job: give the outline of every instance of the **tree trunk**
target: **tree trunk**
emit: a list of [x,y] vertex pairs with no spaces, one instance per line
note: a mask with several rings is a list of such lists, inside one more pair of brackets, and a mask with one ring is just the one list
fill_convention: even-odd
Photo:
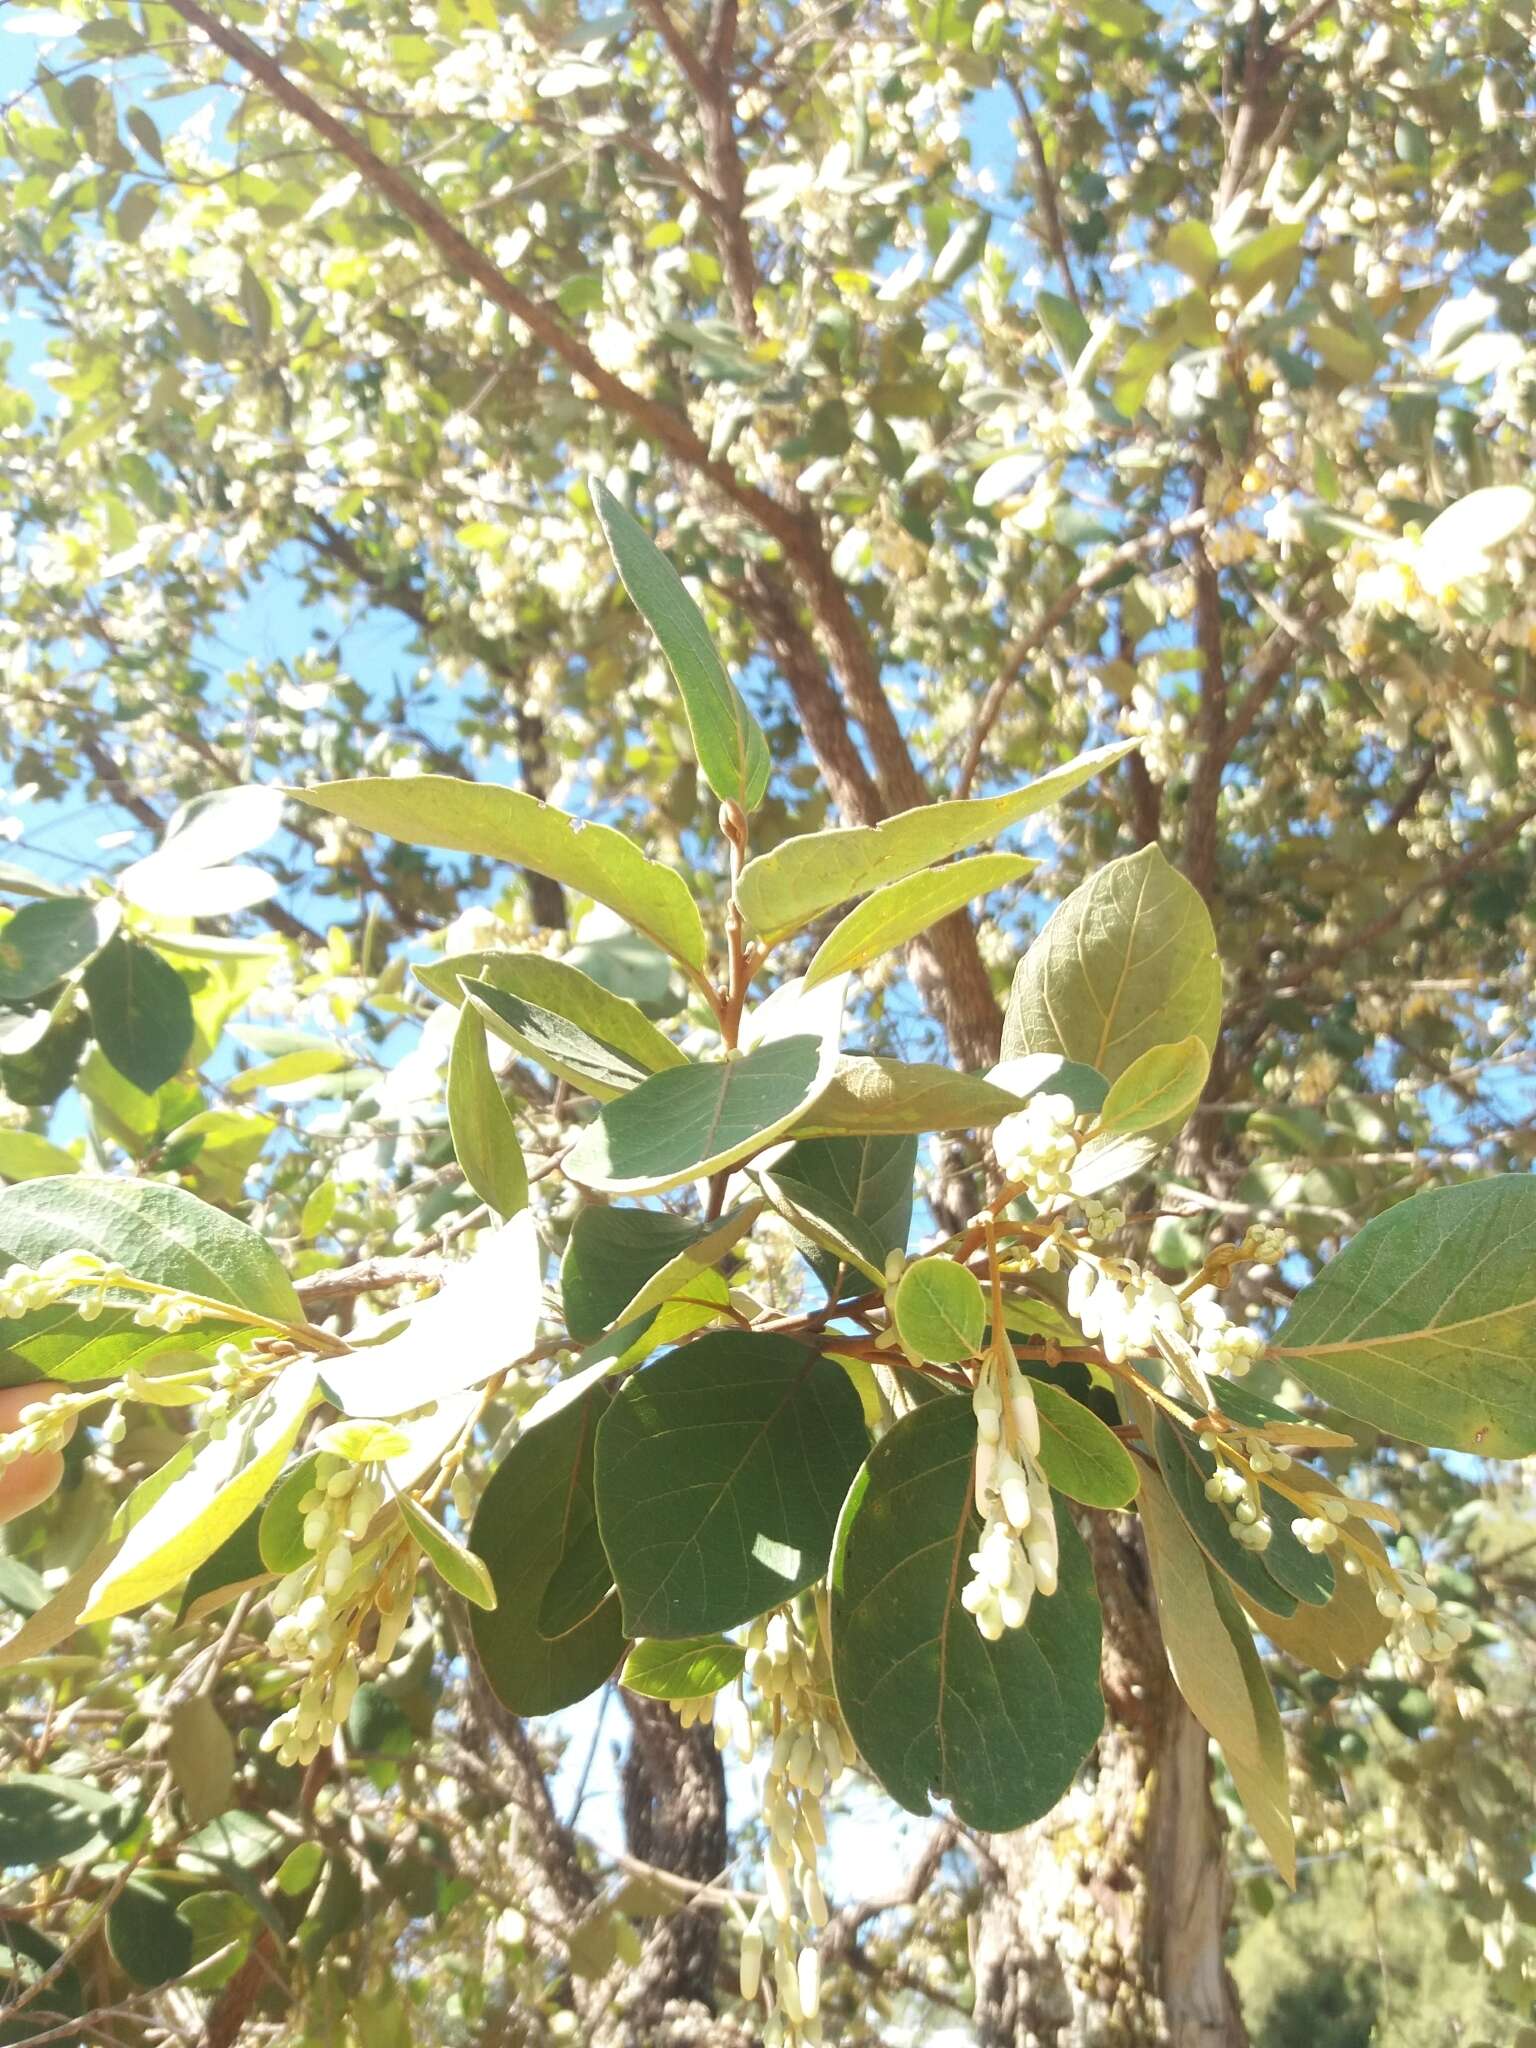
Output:
[[1105,1619],[1104,1685],[1111,1719],[1097,1751],[1095,1778],[1035,1826],[991,1840],[975,1943],[975,2037],[979,2048],[1247,2048],[1247,2035],[1223,1955],[1231,1897],[1223,1825],[1210,1795],[1207,1739],[1171,1683],[1157,1628],[1137,1526],[1117,1528],[1101,1517],[1089,1528]]
[[[724,1767],[708,1723],[684,1731],[667,1704],[625,1692],[623,1697],[632,1725],[631,1742],[621,1771],[626,1844],[631,1855],[660,1868],[702,1882],[719,1879],[729,1860]],[[720,1919],[711,1907],[679,1911],[640,1925],[644,1948],[638,1961],[604,1984],[599,2011],[593,2013],[588,2048],[748,2048],[750,2037],[717,2013]]]

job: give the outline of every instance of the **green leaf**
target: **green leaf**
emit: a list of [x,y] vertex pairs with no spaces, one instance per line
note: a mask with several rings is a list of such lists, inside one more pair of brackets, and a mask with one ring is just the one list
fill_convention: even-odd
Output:
[[619,1391],[597,1434],[596,1495],[603,1542],[619,1588],[627,1633],[674,1638],[720,1631],[750,1620],[815,1581],[826,1568],[839,1507],[868,1442],[857,1395],[842,1370],[791,1337],[724,1330],[695,1339],[634,1376]]
[[281,1576],[300,1568],[312,1554],[303,1537],[304,1515],[299,1504],[314,1487],[319,1453],[313,1453],[297,1461],[280,1479],[258,1515],[257,1546],[260,1563],[268,1572]]
[[896,1286],[892,1306],[897,1332],[909,1355],[938,1365],[959,1363],[977,1356],[985,1339],[988,1311],[986,1297],[976,1276],[955,1262],[939,1255],[916,1260],[907,1267]]
[[765,737],[727,674],[700,613],[675,570],[636,519],[597,479],[592,484],[593,503],[625,588],[653,630],[677,682],[701,770],[713,793],[723,802],[734,802],[749,813],[759,807],[766,789],[771,766]]
[[490,1574],[481,1558],[463,1546],[408,1495],[400,1492],[396,1497],[402,1517],[412,1536],[444,1583],[477,1609],[489,1611],[496,1607],[497,1598]]
[[856,1057],[839,1060],[829,1082],[806,1117],[796,1125],[797,1138],[860,1136],[868,1134],[907,1135],[991,1127],[1021,1106],[1020,1098],[990,1081],[935,1064],[902,1062],[888,1059]]
[[[824,1253],[811,1261],[824,1286],[832,1289],[839,1264],[847,1265],[849,1251],[857,1252],[877,1284],[882,1284],[887,1257],[893,1251],[905,1252],[910,1232],[916,1176],[917,1140],[910,1134],[799,1141],[775,1164],[769,1176],[782,1213],[787,1203],[795,1212],[790,1218]],[[844,1278],[860,1292],[852,1272]]]
[[151,1093],[176,1076],[192,1047],[196,1029],[189,989],[182,977],[148,945],[119,936],[100,951],[84,970],[83,983],[98,1044],[113,1068],[145,1093]]
[[1210,1050],[1200,1038],[1191,1035],[1175,1044],[1151,1047],[1128,1064],[1111,1084],[1099,1113],[1098,1128],[1103,1133],[1167,1132],[1168,1127],[1181,1122],[1201,1096],[1210,1067]]
[[185,1976],[193,1966],[194,1932],[164,1892],[152,1883],[138,1877],[130,1879],[107,1913],[107,1943],[114,1959],[132,1980],[144,1988],[154,1988]]
[[187,1815],[195,1827],[207,1822],[228,1808],[237,1767],[235,1742],[212,1697],[196,1692],[180,1698],[172,1708],[164,1755]]
[[807,988],[838,973],[856,970],[921,932],[963,905],[1031,872],[1039,863],[1012,854],[983,854],[923,871],[877,890],[838,923],[814,955],[804,979]]
[[1214,1566],[1260,1608],[1285,1618],[1294,1612],[1298,1599],[1268,1570],[1263,1554],[1249,1549],[1236,1540],[1224,1507],[1207,1499],[1203,1489],[1209,1470],[1196,1462],[1186,1449],[1182,1435],[1158,1412],[1154,1425],[1152,1441],[1167,1493],[1196,1542]]
[[1297,1298],[1276,1336],[1273,1352],[1304,1385],[1341,1410],[1401,1438],[1504,1459],[1536,1452],[1536,1176],[1512,1173],[1419,1194],[1367,1222]]
[[[303,1323],[303,1308],[278,1257],[255,1231],[182,1189],[158,1183],[78,1175],[25,1182],[0,1191],[0,1268],[13,1262],[34,1268],[53,1255],[79,1249],[120,1264],[135,1278],[230,1304],[282,1324]],[[107,1307],[94,1322],[84,1322],[68,1303],[0,1323],[0,1362],[7,1374],[77,1381],[106,1378],[164,1349],[203,1350],[229,1338],[236,1326],[214,1316],[172,1337],[133,1325],[131,1307]]]
[[1039,1461],[1052,1488],[1087,1506],[1106,1509],[1125,1507],[1135,1496],[1139,1482],[1137,1465],[1113,1431],[1080,1401],[1045,1379],[1031,1380],[1039,1416],[1041,1439]]
[[907,877],[969,846],[989,841],[1014,824],[1049,807],[1125,756],[1137,742],[1131,740],[1096,749],[1004,796],[931,804],[903,812],[874,827],[843,828],[792,838],[747,863],[737,884],[736,899],[749,924],[767,941],[782,937],[846,900]]
[[751,1215],[741,1210],[713,1225],[663,1211],[590,1205],[578,1210],[561,1264],[562,1300],[568,1333],[580,1343],[590,1343],[608,1331],[628,1324],[684,1286],[688,1278],[714,1264],[750,1225]]
[[462,852],[532,869],[607,905],[688,968],[702,969],[707,951],[704,929],[691,890],[681,875],[643,856],[625,835],[605,825],[576,819],[520,791],[435,775],[362,778],[290,793],[304,803],[408,843]]
[[[566,1159],[566,1176],[577,1184],[600,1192],[658,1194],[748,1158],[796,1123],[830,1081],[836,1050],[836,1028],[818,1034],[810,1031],[775,1039],[739,1056],[659,1073],[601,1109]],[[841,987],[828,983],[823,992],[835,991],[840,1016]]]
[[100,1853],[120,1838],[132,1821],[115,1795],[85,1781],[47,1772],[0,1778],[0,1865],[16,1870],[37,1870]]
[[1240,1613],[1188,1533],[1156,1472],[1144,1471],[1139,1504],[1168,1662],[1180,1691],[1200,1724],[1217,1739],[1247,1812],[1288,1884],[1295,1882],[1295,1849],[1283,1737],[1276,1707]]
[[324,1360],[322,1368],[324,1394],[344,1415],[390,1419],[474,1387],[527,1358],[537,1339],[542,1303],[543,1257],[532,1210],[524,1209],[497,1230],[481,1235],[472,1257],[451,1267],[439,1292],[412,1305],[382,1342],[358,1345],[346,1358]]
[[627,1658],[620,1676],[622,1685],[643,1696],[675,1701],[708,1697],[736,1681],[745,1669],[746,1648],[719,1635],[704,1635],[680,1641],[646,1640],[636,1644]]
[[158,1473],[140,1485],[151,1492],[152,1504],[134,1519],[134,1495],[119,1512],[131,1521],[121,1548],[93,1586],[81,1621],[106,1620],[155,1600],[178,1586],[229,1538],[264,1497],[281,1470],[315,1397],[315,1363],[305,1358],[285,1367],[272,1385],[250,1399],[233,1419],[224,1438],[204,1441],[169,1485],[157,1490]]
[[[1291,1525],[1298,1512],[1288,1499],[1261,1482],[1259,1490],[1260,1506],[1273,1527],[1270,1543],[1258,1556],[1270,1578],[1298,1602],[1316,1606],[1326,1605],[1335,1587],[1335,1572],[1330,1557],[1309,1552],[1294,1535]],[[1208,1458],[1199,1440],[1176,1429],[1165,1416],[1159,1418],[1158,1429],[1167,1432],[1167,1438],[1159,1437],[1159,1463],[1163,1463],[1163,1450],[1181,1449],[1201,1491],[1215,1469],[1214,1455]],[[1236,1575],[1227,1569],[1227,1559],[1212,1548],[1210,1561],[1237,1584]],[[1179,1493],[1164,1464],[1164,1477],[1172,1492]],[[1292,1467],[1307,1477],[1306,1467]],[[1275,1611],[1274,1600],[1269,1601],[1270,1611]],[[1205,1541],[1196,1528],[1197,1539]]]
[[1236,244],[1228,253],[1226,274],[1229,281],[1240,288],[1244,302],[1253,297],[1269,282],[1284,280],[1283,290],[1288,291],[1300,268],[1305,222],[1273,224]]
[[[469,1545],[486,1564],[497,1599],[495,1612],[471,1611],[471,1630],[485,1675],[498,1698],[513,1712],[528,1715],[555,1712],[587,1696],[612,1675],[624,1654],[625,1634],[599,1537],[592,1488],[594,1435],[612,1394],[600,1383],[524,1433],[494,1473],[479,1503]],[[587,1571],[606,1592],[570,1626],[548,1633],[541,1611],[552,1580],[562,1569],[580,1574],[587,1559]]]
[[1209,283],[1220,267],[1220,257],[1214,237],[1208,225],[1194,220],[1186,220],[1171,227],[1164,238],[1161,252],[1162,260],[1178,269],[1198,287]]
[[24,1130],[0,1130],[0,1178],[13,1182],[75,1174],[80,1171],[80,1163],[74,1156],[40,1135]]
[[26,903],[0,926],[0,1002],[17,1002],[42,993],[86,962],[111,934],[116,914],[111,906],[74,897],[61,897]]
[[474,1194],[505,1219],[528,1204],[528,1178],[515,1122],[489,1061],[485,1024],[478,1008],[467,1002],[460,1009],[449,1061],[447,1106],[454,1153]]
[[508,1044],[584,1092],[604,1102],[627,1092],[649,1077],[649,1069],[576,1023],[486,983],[466,979],[463,984],[465,999],[460,1015],[475,1013]]
[[[686,1055],[654,1025],[634,1001],[615,993],[570,962],[532,954],[487,952],[457,956],[432,967],[416,967],[417,977],[435,993],[457,1006],[464,1000],[464,981],[476,982],[489,1028],[528,1056],[560,1073],[558,1040],[553,1027],[541,1021],[539,1039],[526,1035],[490,1000],[486,986],[575,1027],[619,1057],[617,1062],[646,1074],[688,1064]],[[562,1076],[605,1099],[633,1084],[627,1082],[600,1090],[574,1070]]]
[[1034,304],[1037,317],[1056,353],[1063,372],[1070,373],[1090,339],[1091,329],[1083,313],[1069,300],[1054,292],[1042,290],[1036,293]]
[[1060,1581],[1056,1595],[1034,1599],[1026,1626],[988,1644],[959,1600],[968,1555],[980,1536],[972,1500],[975,1424],[968,1402],[942,1395],[900,1420],[874,1449],[848,1496],[839,1524],[832,1568],[832,1657],[837,1699],[858,1749],[888,1792],[909,1812],[927,1814],[930,1796],[950,1802],[960,1821],[997,1832],[1014,1829],[1049,1812],[1067,1789],[1102,1728],[1099,1613],[1087,1553],[1066,1512],[1059,1511]]
[[1193,1035],[1210,1051],[1214,1046],[1221,1013],[1221,979],[1212,920],[1198,891],[1169,865],[1155,846],[1111,863],[1070,895],[1056,910],[1019,965],[1003,1025],[1002,1058],[1035,1052],[1058,1052],[1097,1069],[1113,1083],[1144,1051]]

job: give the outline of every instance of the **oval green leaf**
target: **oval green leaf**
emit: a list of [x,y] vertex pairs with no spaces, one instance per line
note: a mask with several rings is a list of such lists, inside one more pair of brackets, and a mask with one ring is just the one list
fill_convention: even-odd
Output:
[[460,1010],[450,1055],[447,1089],[448,1122],[455,1155],[472,1190],[496,1213],[506,1219],[527,1205],[528,1177],[514,1119],[490,1063],[484,1019],[476,1006],[466,1002]]
[[1108,864],[1058,906],[1018,966],[1004,1022],[1002,1058],[1053,1051],[1097,1069],[1113,1083],[1144,1051],[1194,1035],[1209,1052],[1214,1046],[1221,1010],[1221,976],[1211,918],[1200,893],[1168,864],[1156,846]]
[[636,1643],[625,1662],[620,1683],[643,1696],[673,1701],[708,1697],[738,1680],[745,1667],[746,1648],[719,1635],[708,1635],[679,1641],[647,1640]]
[[833,1674],[839,1704],[859,1750],[888,1792],[909,1812],[927,1814],[931,1797],[949,1801],[963,1823],[991,1830],[1012,1830],[1046,1814],[1063,1794],[1102,1730],[1103,1706],[1099,1688],[1100,1621],[1090,1562],[1068,1514],[1059,1510],[1060,1580],[1055,1596],[1034,1600],[1026,1626],[988,1644],[959,1600],[968,1556],[980,1535],[971,1495],[976,1426],[968,1402],[943,1395],[900,1420],[869,1456],[845,1503],[835,1543],[831,1604]]
[[936,1256],[916,1260],[906,1268],[895,1289],[893,1312],[900,1340],[909,1354],[934,1364],[956,1364],[977,1356],[986,1337],[987,1299],[976,1276],[950,1259]]
[[1295,1300],[1272,1350],[1301,1383],[1346,1413],[1406,1440],[1503,1458],[1523,1457],[1536,1450],[1536,1176],[1512,1173],[1415,1195],[1367,1223]]
[[982,854],[914,874],[875,891],[837,924],[815,954],[805,975],[807,988],[838,973],[857,970],[973,900],[1031,872],[1039,863],[1013,854]]
[[1124,1508],[1135,1496],[1139,1481],[1136,1464],[1115,1433],[1083,1403],[1050,1382],[1036,1377],[1030,1381],[1038,1409],[1041,1438],[1039,1461],[1052,1488],[1085,1505],[1103,1509]]
[[82,976],[94,1033],[103,1054],[115,1069],[141,1091],[152,1094],[178,1073],[192,1048],[196,1026],[188,984],[154,949],[136,940],[117,937],[92,959]]
[[676,1638],[719,1632],[754,1618],[821,1577],[827,1564],[839,1508],[868,1443],[859,1400],[844,1371],[792,1337],[724,1330],[695,1339],[629,1379],[615,1399],[597,1435],[596,1494],[602,1538],[621,1596],[629,1634]]
[[[619,1608],[603,1558],[593,1500],[592,1471],[596,1428],[612,1396],[609,1388],[599,1383],[524,1433],[495,1471],[481,1499],[470,1535],[470,1547],[486,1566],[498,1602],[494,1611],[472,1610],[471,1630],[485,1675],[496,1695],[513,1712],[528,1715],[550,1713],[579,1701],[602,1685],[619,1665],[626,1644]],[[585,1606],[571,1627],[549,1629],[541,1610],[556,1572],[579,1570],[582,1557],[596,1559],[599,1583],[606,1581],[607,1597]]]
[[990,841],[1012,825],[1047,808],[1118,761],[1138,743],[1127,741],[1096,749],[1007,795],[926,805],[900,813],[877,826],[843,828],[791,838],[747,863],[738,881],[736,899],[749,924],[763,939],[772,940],[799,929],[826,910],[934,865],[969,846]]
[[42,993],[86,962],[110,934],[115,915],[110,906],[75,897],[59,897],[25,904],[0,926],[0,1001],[18,1002]]

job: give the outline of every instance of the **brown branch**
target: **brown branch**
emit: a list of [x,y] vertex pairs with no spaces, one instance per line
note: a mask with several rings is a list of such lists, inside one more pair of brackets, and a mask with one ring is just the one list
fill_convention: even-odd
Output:
[[1034,171],[1037,204],[1044,224],[1047,243],[1064,282],[1067,295],[1078,312],[1083,313],[1083,305],[1071,263],[1061,219],[1055,181],[1047,161],[1040,131],[1021,84],[1011,76],[1007,81],[1015,103]]
[[192,0],[167,0],[173,10],[249,73],[278,104],[313,129],[434,247],[456,277],[472,282],[495,304],[520,323],[570,370],[590,384],[606,408],[630,421],[692,471],[705,478],[787,549],[805,547],[803,519],[762,489],[743,480],[728,463],[713,456],[683,415],[633,388],[603,366],[555,309],[518,289],[487,254],[459,230],[406,171],[386,162],[352,129],[291,78],[281,65],[243,32]]
[[999,672],[985,694],[956,784],[955,794],[962,798],[970,793],[987,742],[1009,694],[1019,681],[1029,661],[1083,597],[1113,578],[1122,568],[1206,526],[1209,515],[1202,508],[1168,521],[1118,545],[1077,576],[1052,602],[1038,621],[1005,653]]

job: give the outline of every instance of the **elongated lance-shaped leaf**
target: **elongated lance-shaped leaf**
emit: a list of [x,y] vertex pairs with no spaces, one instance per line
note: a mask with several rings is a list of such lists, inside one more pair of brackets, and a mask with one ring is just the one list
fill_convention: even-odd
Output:
[[837,924],[814,956],[804,978],[807,988],[839,972],[857,970],[973,900],[1029,873],[1038,863],[1012,854],[983,854],[918,873],[875,891]]
[[723,802],[734,802],[747,812],[755,811],[765,793],[771,765],[765,736],[730,679],[711,640],[703,618],[675,569],[638,521],[598,479],[592,485],[594,504],[624,587],[653,630],[677,682],[701,770],[712,791]]
[[753,930],[770,941],[800,928],[826,910],[933,865],[968,847],[988,842],[1013,825],[1046,809],[1125,756],[1137,742],[1127,741],[1096,749],[1004,796],[931,804],[903,812],[873,827],[840,828],[789,839],[747,863],[738,881],[736,899]]
[[107,1619],[145,1604],[178,1586],[239,1527],[276,1480],[316,1394],[313,1360],[298,1360],[284,1368],[274,1383],[251,1398],[220,1439],[205,1441],[181,1467],[178,1463],[169,1484],[156,1485],[162,1472],[142,1483],[149,1504],[135,1517],[132,1498],[124,1507],[130,1523],[121,1548],[92,1587],[82,1621]]
[[1367,1222],[1296,1300],[1277,1334],[1273,1352],[1303,1384],[1351,1415],[1408,1440],[1508,1459],[1536,1452],[1536,1176],[1512,1173],[1417,1195]]
[[450,1056],[447,1094],[450,1131],[456,1157],[472,1190],[504,1219],[522,1209],[528,1201],[528,1177],[514,1119],[489,1060],[485,1023],[477,1007],[468,1003],[461,1007]]
[[628,1091],[646,1078],[649,1070],[633,1058],[567,1018],[486,983],[466,979],[463,984],[466,1011],[474,1011],[497,1035],[524,1055],[598,1100],[609,1100]]
[[521,791],[439,775],[359,778],[287,793],[307,805],[410,844],[461,852],[532,869],[602,902],[673,957],[694,970],[702,968],[707,952],[705,933],[695,901],[683,876],[642,854],[624,834],[608,826],[577,819]]

